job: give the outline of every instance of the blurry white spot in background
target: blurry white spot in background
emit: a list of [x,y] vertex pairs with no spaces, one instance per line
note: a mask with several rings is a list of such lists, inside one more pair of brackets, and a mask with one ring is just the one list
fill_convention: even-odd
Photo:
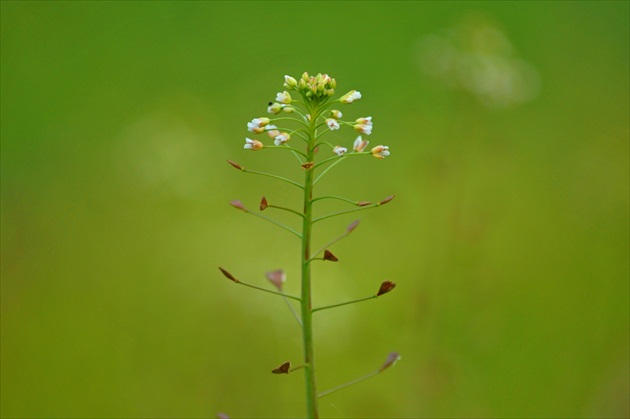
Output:
[[541,81],[538,71],[530,64],[519,58],[507,36],[486,16],[472,15],[467,17],[460,23],[438,35],[433,34],[422,37],[418,42],[417,58],[420,69],[428,77],[439,80],[447,88],[464,90],[470,92],[483,104],[489,107],[498,108],[511,106],[526,102],[534,98],[539,94]]
[[174,194],[181,197],[190,198],[203,194],[212,182],[207,181],[212,178],[210,157],[222,146],[222,142],[202,127],[176,113],[165,111],[157,111],[145,115],[125,128],[121,134],[119,142],[120,147],[116,152],[121,174],[124,182],[136,189],[149,190],[158,194]]

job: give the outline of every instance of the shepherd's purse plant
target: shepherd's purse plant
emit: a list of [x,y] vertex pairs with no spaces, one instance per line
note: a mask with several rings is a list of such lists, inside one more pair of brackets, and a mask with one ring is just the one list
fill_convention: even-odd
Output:
[[[287,276],[283,270],[267,271],[266,276],[273,289],[242,281],[237,274],[219,266],[224,276],[235,283],[280,296],[288,305],[301,328],[303,348],[303,360],[295,366],[289,361],[283,362],[271,371],[275,374],[287,374],[302,368],[305,379],[306,412],[307,418],[318,418],[318,399],[346,387],[383,372],[400,358],[397,352],[391,352],[382,366],[368,374],[323,392],[318,390],[317,381],[313,329],[313,315],[317,312],[377,298],[393,290],[397,284],[389,280],[383,281],[374,294],[366,297],[325,306],[313,305],[311,266],[315,263],[339,261],[329,248],[353,232],[359,224],[359,220],[354,221],[339,235],[320,247],[313,247],[312,234],[314,226],[322,220],[355,212],[380,207],[390,202],[395,196],[389,196],[377,202],[351,200],[341,196],[316,194],[316,187],[333,167],[351,158],[369,156],[381,161],[390,155],[389,146],[377,145],[369,149],[366,137],[371,135],[373,126],[371,116],[348,120],[343,119],[343,114],[337,107],[347,106],[362,98],[360,91],[352,90],[334,100],[336,81],[325,73],[314,76],[304,73],[299,80],[289,76],[284,76],[284,91],[278,93],[274,102],[270,102],[267,111],[272,116],[254,118],[247,125],[251,138],[245,138],[244,149],[253,152],[264,152],[269,149],[278,149],[293,154],[296,160],[296,171],[303,172],[301,182],[271,173],[247,169],[234,161],[228,160],[229,164],[241,172],[263,176],[293,185],[302,194],[302,206],[297,208],[284,207],[270,202],[263,196],[259,205],[259,211],[250,210],[240,200],[234,200],[229,203],[237,209],[260,218],[277,226],[298,238],[300,242],[301,292],[299,296],[287,294],[282,290]],[[278,210],[300,219],[302,227],[299,231],[259,213],[267,209]],[[358,134],[354,141],[350,139],[347,146],[331,143],[324,139],[325,134],[342,129],[350,128]],[[327,214],[315,216],[314,208],[322,200],[333,200],[352,207]],[[295,310],[290,300],[299,302],[299,312]]]

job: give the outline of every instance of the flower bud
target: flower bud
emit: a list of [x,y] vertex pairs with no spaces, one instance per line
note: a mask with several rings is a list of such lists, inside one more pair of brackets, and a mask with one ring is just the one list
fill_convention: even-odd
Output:
[[359,201],[354,204],[360,207],[371,205],[372,203],[368,201]]
[[337,262],[339,259],[333,254],[329,250],[325,250],[324,254],[323,259],[324,260],[335,262]]
[[381,285],[376,295],[377,297],[385,294],[388,293],[393,290],[396,286],[395,282],[389,281],[384,281]]
[[265,197],[263,196],[260,203],[260,211],[262,211],[266,209],[268,207],[268,203]]
[[248,149],[254,151],[255,151],[259,150],[263,148],[263,144],[259,141],[246,138],[246,144],[244,145],[244,149]]
[[362,99],[361,98],[361,93],[355,90],[351,90],[351,91],[342,96],[338,101],[345,104],[349,104],[356,100]]
[[279,103],[276,103],[270,102],[268,107],[267,110],[268,113],[277,114],[281,112],[285,106]]
[[342,117],[342,113],[338,110],[331,110],[330,113],[331,118],[338,120]]
[[289,113],[289,114],[294,112],[295,110],[295,108],[291,106],[286,106],[283,108],[283,112],[288,113]]
[[285,87],[292,90],[296,88],[297,87],[297,83],[296,79],[287,75],[285,75],[284,78],[285,82],[284,83],[284,87]]
[[280,103],[284,104],[288,104],[292,102],[292,99],[289,93],[290,92],[284,91],[280,93],[277,93],[276,99],[275,100]]

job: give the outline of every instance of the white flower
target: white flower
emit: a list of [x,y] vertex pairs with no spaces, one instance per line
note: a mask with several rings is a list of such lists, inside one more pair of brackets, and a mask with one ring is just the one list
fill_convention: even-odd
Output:
[[363,152],[369,143],[369,141],[367,140],[363,140],[361,136],[358,136],[355,140],[353,146],[353,150],[358,153]]
[[330,130],[336,130],[340,128],[340,126],[336,119],[330,118],[326,120],[326,123]]
[[353,102],[353,101],[361,99],[361,93],[357,91],[353,90],[351,90],[351,91],[342,96],[339,100],[341,103],[348,104]]
[[372,117],[366,117],[364,118],[360,118],[355,121],[354,129],[360,133],[367,135],[370,135],[372,130],[372,120],[371,122]]
[[347,148],[339,146],[335,146],[333,149],[333,153],[337,154],[335,155],[341,156],[347,152]]
[[281,133],[275,137],[274,141],[274,145],[279,146],[285,143],[290,140],[290,136],[288,133],[284,132]]
[[292,99],[290,95],[287,91],[282,91],[284,92],[279,93],[278,92],[275,100],[280,103],[284,104],[288,104],[292,102]]
[[390,155],[389,149],[388,146],[379,145],[379,146],[374,147],[371,151],[372,155],[377,158],[382,159]]
[[259,150],[263,148],[263,144],[259,141],[257,140],[253,140],[249,138],[246,138],[246,144],[244,145],[244,149],[249,149],[254,151]]
[[249,122],[248,121],[247,127],[248,125],[248,130],[251,132],[259,133],[264,131],[264,127],[269,124],[270,120],[269,118],[256,118]]

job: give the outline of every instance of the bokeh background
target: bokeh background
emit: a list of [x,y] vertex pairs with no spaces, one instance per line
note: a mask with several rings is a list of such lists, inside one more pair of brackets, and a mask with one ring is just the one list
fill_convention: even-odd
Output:
[[[392,155],[386,159],[350,159],[320,183],[320,192],[376,201],[395,193],[392,204],[360,214],[360,228],[332,249],[342,261],[314,266],[316,305],[371,295],[385,278],[397,282],[397,290],[377,300],[317,313],[315,327],[320,389],[328,389],[378,368],[391,350],[399,351],[403,360],[384,374],[321,400],[323,417],[627,417],[629,413],[628,151],[629,135],[629,3],[620,2],[1,2],[2,270],[1,408],[3,417],[211,417],[222,411],[233,417],[298,417],[304,414],[302,373],[276,377],[269,371],[287,359],[299,364],[301,349],[298,327],[281,299],[229,283],[216,268],[222,266],[251,283],[268,287],[263,272],[285,268],[289,293],[299,293],[298,242],[291,235],[227,205],[234,198],[255,209],[262,194],[274,203],[299,207],[299,197],[291,186],[236,171],[225,162],[232,158],[245,167],[302,178],[290,155],[243,150],[247,121],[265,114],[267,103],[282,89],[283,75],[324,72],[337,78],[339,94],[357,88],[364,99],[341,109],[349,119],[370,115],[375,122],[370,144],[389,144]],[[315,241],[321,244],[340,233],[357,217],[352,214],[318,223]],[[328,139],[349,147],[356,135],[342,128]]]

